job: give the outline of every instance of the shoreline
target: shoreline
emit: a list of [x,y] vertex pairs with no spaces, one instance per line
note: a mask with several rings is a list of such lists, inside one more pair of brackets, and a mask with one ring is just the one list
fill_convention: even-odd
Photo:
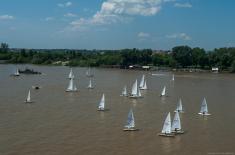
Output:
[[149,69],[139,68],[126,68],[119,66],[92,66],[94,67],[88,66],[73,66],[63,65],[45,64],[32,64],[28,63],[24,64],[5,63],[0,63],[0,65],[24,65],[41,66],[47,66],[56,67],[54,66],[68,67],[72,68],[74,67],[89,68],[87,67],[94,68],[112,69],[128,70],[141,71],[147,71],[152,72],[156,71],[161,72],[167,72],[184,73],[214,73],[212,74],[225,73],[234,74],[234,73],[228,70],[221,70],[218,72],[214,72],[211,70],[206,69],[184,68],[176,68],[166,67],[150,66],[150,68]]

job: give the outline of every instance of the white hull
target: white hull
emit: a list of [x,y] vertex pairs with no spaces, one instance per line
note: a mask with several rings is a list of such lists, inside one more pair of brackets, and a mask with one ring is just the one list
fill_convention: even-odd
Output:
[[77,92],[79,90],[71,90],[67,89],[66,92]]
[[134,99],[140,98],[144,98],[141,96],[135,96],[131,95],[128,97],[132,98],[136,98]]
[[202,114],[204,113],[197,113],[200,115],[207,116],[212,115],[208,113]]
[[169,133],[160,133],[157,135],[167,137],[175,137],[175,134],[171,133],[167,134]]
[[24,101],[24,103],[33,103],[33,101]]
[[102,112],[106,111],[109,111],[109,109],[99,109],[98,107],[97,111],[104,111]]

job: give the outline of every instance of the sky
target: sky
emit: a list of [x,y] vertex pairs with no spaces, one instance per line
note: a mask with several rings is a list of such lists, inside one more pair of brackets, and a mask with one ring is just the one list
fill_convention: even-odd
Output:
[[1,0],[0,7],[0,42],[7,42],[11,48],[57,48],[80,49],[102,49],[147,48],[167,50],[180,45],[188,45],[192,47],[200,47],[209,50],[221,47],[235,47],[235,0],[138,0],[39,0]]

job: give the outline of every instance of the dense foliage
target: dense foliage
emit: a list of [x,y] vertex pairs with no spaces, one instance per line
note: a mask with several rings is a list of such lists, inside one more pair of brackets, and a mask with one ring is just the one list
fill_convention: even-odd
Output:
[[205,51],[204,49],[196,47],[197,48],[192,48],[188,46],[179,46],[175,47],[170,51],[154,51],[150,49],[142,49],[144,50],[136,49],[108,50],[80,50],[52,49],[48,50],[38,49],[10,49],[7,43],[1,43],[0,50],[0,58],[1,62],[8,63],[21,63],[44,64],[66,64],[72,66],[117,66],[122,68],[126,68],[131,65],[148,65],[169,67],[176,68],[194,68],[209,69],[212,67],[216,66],[224,70],[229,70],[235,73],[235,48],[225,48],[215,49],[212,51]]

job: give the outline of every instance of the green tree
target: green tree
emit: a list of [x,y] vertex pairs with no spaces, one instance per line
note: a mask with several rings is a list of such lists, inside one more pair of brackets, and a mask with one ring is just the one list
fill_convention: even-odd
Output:
[[9,45],[6,43],[1,43],[0,50],[0,52],[4,52],[4,53],[8,52],[9,48]]
[[192,49],[188,46],[176,46],[178,47],[174,47],[172,50],[172,56],[175,61],[181,66],[184,67],[193,65],[192,64]]

